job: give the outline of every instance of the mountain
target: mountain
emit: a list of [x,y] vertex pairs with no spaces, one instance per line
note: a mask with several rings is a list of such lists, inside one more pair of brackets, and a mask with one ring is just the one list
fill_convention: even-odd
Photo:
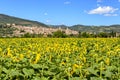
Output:
[[[95,26],[79,25],[68,26],[64,25],[47,25],[43,23],[35,21],[23,19],[7,15],[3,14],[0,14],[0,36],[15,36],[13,35],[17,36],[22,35],[26,33],[37,34],[51,34],[56,31],[59,30],[65,31],[68,34],[77,34],[79,32],[86,32],[96,34],[102,32],[110,33],[113,32],[119,32],[120,34],[120,25],[116,25],[104,26]],[[10,25],[11,24],[13,25]]]
[[48,27],[46,24],[39,22],[25,19],[17,18],[18,17],[9,16],[4,14],[0,14],[0,24],[13,24],[27,26],[37,26]]
[[114,32],[120,32],[120,25],[116,25],[104,26],[93,26],[79,25],[75,25],[68,28],[70,28],[70,29],[82,32],[87,32],[94,33],[107,32],[107,33]]
[[74,30],[79,32],[83,32],[96,33],[104,32],[108,33],[115,32],[120,32],[120,25],[117,24],[117,25],[103,26],[96,26],[82,25],[75,25],[71,26],[61,25],[50,25],[50,27],[56,28],[60,27],[59,28],[65,29],[70,28],[68,29]]
[[69,27],[70,26],[62,25],[49,25],[49,27],[54,28],[58,28],[65,29]]

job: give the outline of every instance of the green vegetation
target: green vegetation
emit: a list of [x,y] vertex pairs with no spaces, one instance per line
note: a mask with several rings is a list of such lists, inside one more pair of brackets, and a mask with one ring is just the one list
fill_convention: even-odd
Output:
[[0,37],[12,37],[14,29],[15,30],[17,29],[10,26],[9,27],[6,25],[0,25]]
[[98,33],[102,32],[107,33],[111,33],[112,31],[115,32],[120,32],[120,25],[116,25],[104,26],[91,26],[79,25],[76,25],[69,27],[70,29],[82,32],[87,32],[94,33]]
[[42,34],[34,34],[26,33],[23,35],[21,35],[21,38],[41,38],[45,36]]
[[74,38],[6,38],[4,39],[0,39],[0,80],[119,80],[120,78],[120,39],[115,38],[109,39],[110,38],[105,39],[101,38],[80,38],[82,39]]
[[65,32],[58,30],[59,31],[53,32],[53,35],[51,35],[55,38],[66,38],[67,36],[65,33]]

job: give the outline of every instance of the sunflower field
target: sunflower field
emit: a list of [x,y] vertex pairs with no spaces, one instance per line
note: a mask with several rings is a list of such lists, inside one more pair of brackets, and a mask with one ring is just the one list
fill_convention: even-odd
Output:
[[6,38],[5,38],[0,39],[0,80],[120,80],[120,39],[118,38],[68,38]]

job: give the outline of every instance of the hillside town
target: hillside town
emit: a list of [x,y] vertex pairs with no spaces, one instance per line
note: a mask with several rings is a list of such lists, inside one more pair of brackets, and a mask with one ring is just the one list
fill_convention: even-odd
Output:
[[40,27],[36,26],[30,27],[31,26],[26,26],[11,24],[13,25],[9,24],[6,25],[9,26],[11,25],[11,27],[16,28],[15,32],[14,30],[14,35],[17,36],[18,36],[22,35],[26,33],[35,34],[42,34],[46,35],[51,34],[52,36],[52,33],[58,31],[59,30],[65,32],[65,34],[70,35],[70,34],[77,35],[78,33],[78,31],[75,31],[68,28],[64,29],[63,29],[60,27],[56,28],[46,27],[38,26]]
[[[118,31],[112,31],[112,30],[109,32],[104,32],[104,30],[100,32],[98,31],[99,32],[85,31],[87,32],[83,31],[80,31],[74,30],[69,27],[64,26],[66,27],[64,27],[60,25],[61,26],[53,27],[49,26],[45,27],[41,25],[39,26],[30,26],[20,25],[13,23],[15,24],[6,23],[8,24],[1,25],[0,28],[0,36],[3,37],[63,37],[63,38],[67,37],[71,37],[84,38],[89,38],[93,37],[94,38],[98,37],[111,38],[120,37],[120,32]],[[57,34],[54,33],[58,32],[57,33]]]

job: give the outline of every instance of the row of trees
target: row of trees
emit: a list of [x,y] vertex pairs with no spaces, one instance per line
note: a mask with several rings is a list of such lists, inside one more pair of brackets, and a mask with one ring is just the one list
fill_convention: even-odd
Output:
[[88,38],[93,37],[94,38],[98,37],[103,38],[113,37],[117,37],[116,34],[117,33],[112,31],[111,33],[102,32],[94,34],[92,34],[85,32],[81,33],[80,31],[78,37]]
[[[80,33],[76,35],[72,34],[69,35],[65,34],[65,32],[59,30],[55,32],[53,32],[53,34],[44,35],[42,34],[33,34],[27,33],[21,36],[22,37],[29,38],[29,37],[33,38],[38,37],[44,37],[57,38],[98,38],[96,37],[105,38],[112,37],[116,37],[116,33],[115,32],[107,33],[103,32],[95,34],[91,34],[86,32],[78,32]],[[120,37],[120,36],[119,35],[119,37]]]

